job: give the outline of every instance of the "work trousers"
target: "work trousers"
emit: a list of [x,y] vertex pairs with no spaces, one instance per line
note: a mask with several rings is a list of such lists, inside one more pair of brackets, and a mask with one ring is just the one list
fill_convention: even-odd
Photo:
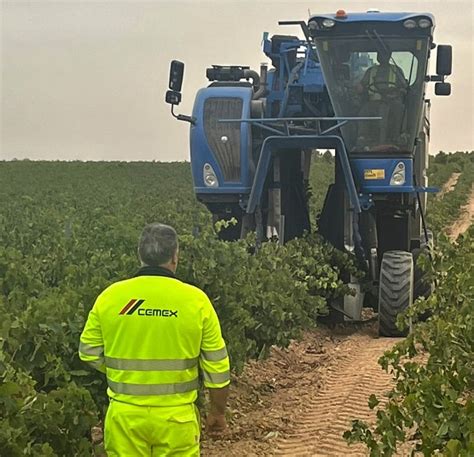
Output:
[[151,457],[171,456],[194,457],[200,455],[199,443],[200,439],[200,428],[198,412],[194,404],[169,407],[155,407],[139,406],[111,400],[106,416],[104,432],[105,449],[109,457]]

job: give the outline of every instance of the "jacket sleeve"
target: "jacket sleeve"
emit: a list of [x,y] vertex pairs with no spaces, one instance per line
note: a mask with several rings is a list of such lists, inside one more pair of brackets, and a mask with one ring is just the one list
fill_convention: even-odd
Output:
[[89,313],[88,318],[80,338],[79,351],[79,355],[80,359],[101,372],[105,373],[104,345],[98,312],[97,311],[97,301]]
[[369,67],[365,72],[362,78],[359,82],[365,89],[367,89],[369,85],[369,81],[371,73],[373,67]]
[[205,300],[202,343],[201,341],[200,366],[203,377],[205,387],[212,388],[221,388],[227,386],[230,382],[230,364],[225,343],[221,333],[221,329],[217,315],[210,301],[206,295]]

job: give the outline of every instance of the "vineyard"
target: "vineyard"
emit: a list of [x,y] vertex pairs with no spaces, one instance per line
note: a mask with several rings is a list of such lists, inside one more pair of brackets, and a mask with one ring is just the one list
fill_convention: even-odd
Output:
[[[144,224],[157,221],[175,226],[180,236],[180,259],[178,277],[205,290],[217,310],[228,347],[237,391],[250,372],[281,348],[293,344],[309,332],[329,339],[326,350],[333,348],[332,330],[314,330],[319,316],[328,315],[330,305],[351,291],[342,279],[360,273],[350,257],[332,248],[315,233],[282,245],[270,242],[253,254],[254,237],[231,243],[218,240],[209,213],[195,200],[189,163],[106,163],[13,161],[0,163],[0,289],[0,350],[0,456],[88,456],[100,451],[91,438],[91,429],[101,423],[107,403],[105,379],[80,363],[77,354],[79,336],[88,313],[97,295],[112,282],[132,276],[137,270],[136,243]],[[474,261],[473,227],[455,239],[452,229],[472,195],[474,176],[474,153],[440,154],[433,158],[429,169],[431,184],[441,186],[455,173],[459,174],[456,184],[441,197],[429,197],[428,222],[436,237],[432,260],[421,255],[418,264],[438,287],[428,299],[419,299],[399,325],[417,322],[409,337],[401,341],[383,355],[380,364],[396,378],[388,398],[381,398],[376,391],[370,398],[370,407],[377,410],[375,422],[354,415],[345,425],[347,442],[363,444],[373,456],[393,456],[402,449],[415,449],[427,457],[439,452],[452,456],[474,456],[474,367],[474,292],[472,268]],[[311,209],[314,227],[335,165],[332,156],[315,154],[311,176]],[[259,405],[253,396],[232,394],[230,426],[239,429],[243,409],[250,415]],[[271,425],[253,436],[266,442],[258,456],[279,445],[275,440],[286,433],[281,423],[277,434]],[[224,444],[204,443],[204,454],[226,455],[225,449],[242,447],[235,433]],[[270,387],[265,394],[268,400],[274,393]],[[258,386],[269,385],[260,380]]]

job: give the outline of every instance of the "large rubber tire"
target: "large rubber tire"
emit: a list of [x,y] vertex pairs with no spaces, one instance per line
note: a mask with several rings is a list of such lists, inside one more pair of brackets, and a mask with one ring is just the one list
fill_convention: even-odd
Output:
[[380,336],[393,337],[399,337],[408,335],[408,330],[401,331],[396,327],[397,316],[413,304],[414,272],[414,266],[413,257],[411,253],[403,251],[386,251],[383,256],[380,272],[379,291],[379,332]]

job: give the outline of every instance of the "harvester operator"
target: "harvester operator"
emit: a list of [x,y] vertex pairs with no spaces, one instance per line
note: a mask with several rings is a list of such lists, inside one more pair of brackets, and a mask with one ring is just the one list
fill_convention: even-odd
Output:
[[406,93],[408,85],[402,69],[395,64],[391,64],[391,51],[378,51],[377,56],[378,64],[368,68],[360,81],[356,86],[356,92],[364,96],[365,101],[359,113],[360,117],[382,116],[382,121],[366,121],[361,123],[359,135],[359,143],[394,143],[398,142],[402,127],[404,107],[401,99]]
[[109,457],[120,456],[199,456],[200,440],[199,414],[195,405],[199,383],[199,367],[205,387],[209,388],[210,408],[206,423],[207,432],[221,434],[226,428],[225,411],[230,380],[229,360],[216,313],[207,295],[199,289],[175,278],[178,261],[178,241],[176,232],[171,226],[155,223],[145,226],[139,241],[138,253],[142,266],[133,278],[114,283],[100,294],[90,312],[80,339],[79,355],[81,359],[106,375],[110,402],[105,421],[104,436],[105,448]]

